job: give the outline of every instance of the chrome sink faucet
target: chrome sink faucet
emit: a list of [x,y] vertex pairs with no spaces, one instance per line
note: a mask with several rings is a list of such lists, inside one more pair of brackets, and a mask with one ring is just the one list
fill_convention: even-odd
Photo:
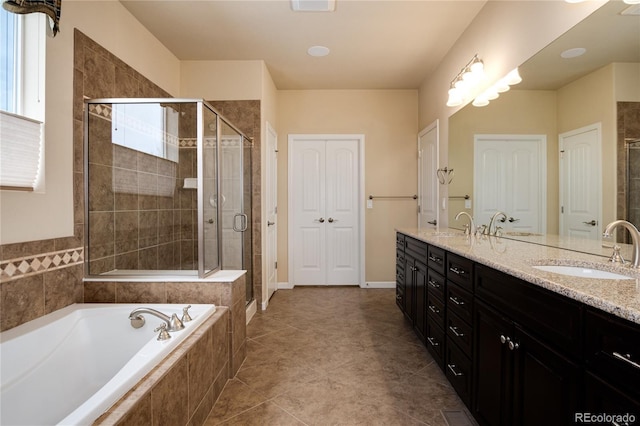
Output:
[[464,211],[461,211],[456,215],[455,220],[457,220],[463,215],[468,217],[469,221],[469,230],[468,228],[469,235],[475,235],[476,231],[476,228],[472,216],[468,213]]
[[166,331],[175,331],[179,330],[184,329],[184,324],[178,317],[175,313],[170,317],[157,310],[150,308],[141,307],[133,310],[130,314],[129,319],[133,328],[139,328],[143,326],[145,322],[145,320],[142,314],[150,314],[159,318],[166,323]]
[[[487,231],[489,235],[497,235],[498,231],[498,227],[497,224],[494,228],[494,222],[497,217],[501,215],[503,216],[502,222],[504,222],[507,220],[507,216],[504,212],[498,211],[491,217],[490,221],[489,226]],[[493,227],[493,232],[492,230]]]
[[612,236],[612,233],[614,229],[620,226],[628,230],[631,236],[633,249],[632,254],[632,258],[631,268],[640,268],[640,231],[631,223],[625,220],[617,220],[608,224],[604,230],[603,237],[607,238]]

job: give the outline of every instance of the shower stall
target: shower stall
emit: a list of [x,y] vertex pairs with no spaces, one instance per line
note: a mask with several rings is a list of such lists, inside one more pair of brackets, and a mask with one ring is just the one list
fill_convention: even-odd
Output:
[[93,99],[84,101],[85,220],[85,276],[156,276],[187,275],[204,278],[221,269],[247,270],[247,303],[252,299],[251,140],[203,100],[185,99]]

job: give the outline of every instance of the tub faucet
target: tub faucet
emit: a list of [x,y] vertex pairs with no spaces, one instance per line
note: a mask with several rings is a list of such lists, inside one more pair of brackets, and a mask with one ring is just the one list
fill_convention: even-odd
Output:
[[[497,225],[493,227],[494,223],[495,219],[499,216],[502,215],[503,217],[502,222],[504,222],[507,220],[507,216],[504,212],[498,211],[491,217],[491,218],[488,229],[488,234],[491,235],[497,235],[498,229],[497,231],[498,226]],[[493,230],[492,232],[492,226]]]
[[602,236],[606,238],[613,236],[612,235],[613,230],[619,226],[626,228],[631,236],[633,249],[632,254],[633,259],[631,265],[632,268],[640,268],[640,231],[631,223],[625,220],[615,220],[607,225]]
[[165,322],[167,331],[175,331],[179,330],[184,329],[184,323],[179,319],[175,313],[170,317],[154,309],[142,307],[135,309],[130,313],[129,317],[131,324],[134,328],[139,328],[143,326],[145,322],[144,317],[140,314],[150,314],[159,318]]
[[460,216],[464,215],[468,217],[469,221],[469,235],[475,235],[476,231],[475,225],[472,216],[468,213],[464,211],[461,211],[456,215],[455,220],[458,220]]

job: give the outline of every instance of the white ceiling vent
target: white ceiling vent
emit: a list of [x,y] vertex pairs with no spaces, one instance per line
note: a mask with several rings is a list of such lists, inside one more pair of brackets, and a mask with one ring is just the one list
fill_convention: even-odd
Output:
[[294,11],[309,12],[331,12],[335,10],[335,0],[291,0],[291,6]]

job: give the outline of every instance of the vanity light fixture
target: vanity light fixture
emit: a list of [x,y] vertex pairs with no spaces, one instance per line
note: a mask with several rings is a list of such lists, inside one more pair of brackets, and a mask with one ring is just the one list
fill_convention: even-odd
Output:
[[640,4],[640,0],[623,0],[624,3],[629,4]]
[[511,86],[520,83],[522,79],[518,72],[518,68],[511,71],[504,77],[497,81],[497,82],[475,98],[471,105],[478,107],[487,106],[491,100],[498,99],[499,93],[503,93],[509,90]]
[[453,107],[462,105],[469,95],[469,91],[481,81],[484,75],[484,65],[481,59],[479,59],[477,53],[462,69],[451,82],[448,94],[447,106]]

